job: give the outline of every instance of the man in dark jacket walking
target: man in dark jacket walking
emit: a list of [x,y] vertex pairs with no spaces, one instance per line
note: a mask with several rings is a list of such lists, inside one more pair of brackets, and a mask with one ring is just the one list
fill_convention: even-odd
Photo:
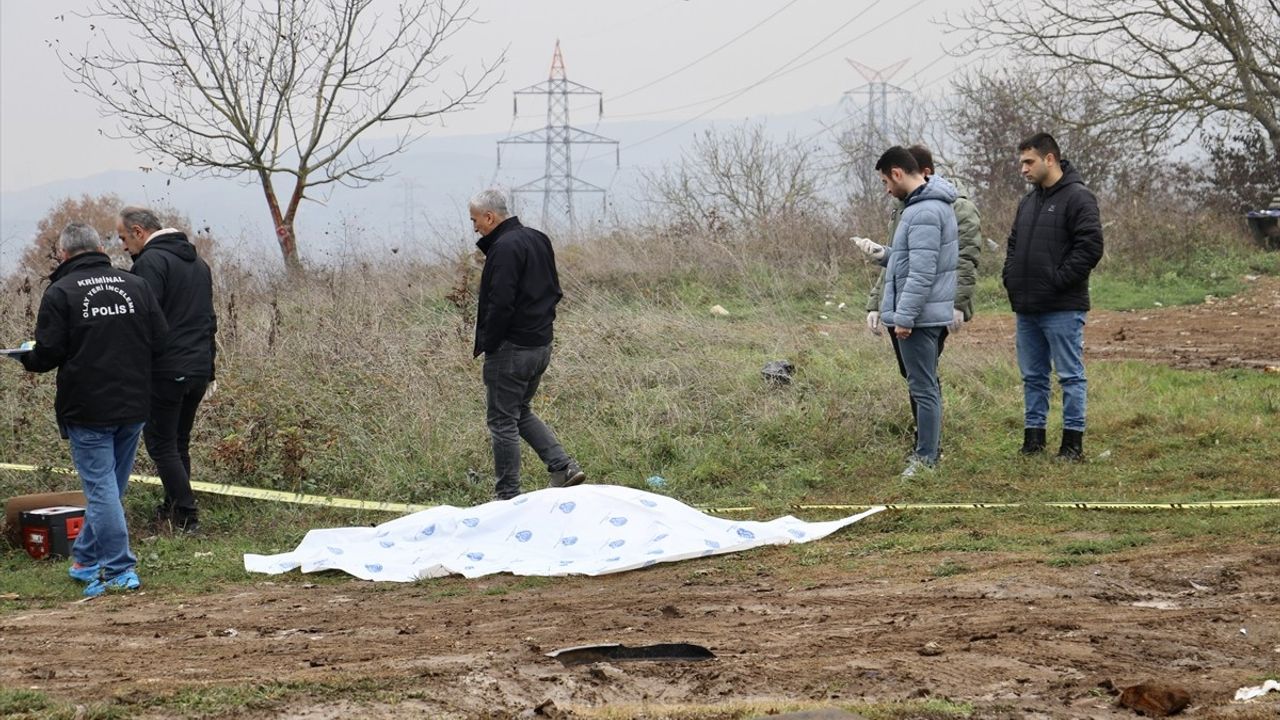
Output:
[[116,231],[134,260],[132,273],[148,282],[168,322],[170,332],[167,350],[153,363],[151,413],[144,432],[145,444],[164,486],[164,498],[156,513],[157,522],[190,535],[199,529],[197,504],[190,484],[190,434],[198,408],[214,375],[216,317],[213,305],[211,272],[206,262],[199,257],[195,247],[180,230],[164,228],[155,214],[146,208],[126,207],[119,214]]
[[42,372],[57,369],[55,412],[61,433],[69,440],[73,462],[81,478],[87,505],[84,523],[72,547],[73,563],[69,572],[73,578],[88,583],[84,594],[93,597],[111,590],[136,590],[140,585],[130,547],[122,501],[134,461],[138,440],[149,411],[152,362],[164,347],[168,326],[145,281],[112,267],[95,229],[75,222],[62,231],[57,245],[60,262],[42,298],[31,352],[18,356],[27,371]]
[[1023,379],[1025,412],[1023,454],[1036,454],[1044,451],[1050,394],[1050,369],[1056,369],[1063,396],[1063,435],[1058,457],[1076,462],[1084,459],[1083,442],[1086,414],[1086,379],[1083,358],[1084,327],[1090,306],[1089,275],[1103,254],[1103,237],[1097,200],[1074,167],[1062,157],[1058,144],[1048,133],[1037,133],[1019,144],[1021,170],[1025,179],[1034,186],[1019,205],[1009,238],[1002,276],[1017,321],[1016,340],[1018,360]]
[[562,296],[552,245],[546,234],[522,225],[517,217],[509,215],[505,194],[492,188],[479,193],[470,201],[469,210],[474,230],[482,236],[476,246],[486,255],[479,290],[474,356],[485,355],[483,372],[487,401],[487,424],[491,435],[496,477],[495,495],[500,501],[512,498],[520,493],[520,438],[530,444],[548,469],[551,487],[566,487],[581,484],[587,477],[578,464],[567,454],[553,432],[529,407],[550,361],[556,306]]

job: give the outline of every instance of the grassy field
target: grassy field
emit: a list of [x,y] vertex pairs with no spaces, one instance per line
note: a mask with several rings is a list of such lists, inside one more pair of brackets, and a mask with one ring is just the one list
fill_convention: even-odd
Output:
[[[656,249],[625,236],[561,251],[565,293],[553,362],[535,406],[597,482],[643,488],[651,475],[665,478],[663,491],[694,505],[753,508],[736,515],[762,519],[788,513],[792,504],[866,504],[896,502],[1190,501],[1280,496],[1280,386],[1272,376],[1250,371],[1191,372],[1132,362],[1091,363],[1087,465],[1020,457],[1021,391],[1012,349],[969,346],[962,334],[949,343],[942,365],[945,397],[944,462],[933,474],[907,481],[899,477],[912,435],[906,395],[887,342],[864,331],[863,309],[872,271],[845,246],[830,246],[789,265],[760,253],[670,246]],[[455,264],[320,270],[293,284],[224,264],[219,275],[220,354],[218,390],[202,407],[193,444],[195,479],[299,492],[414,503],[474,504],[489,499],[493,488],[479,364],[470,354],[476,266],[464,257]],[[1056,566],[1088,564],[1152,546],[1270,545],[1280,531],[1275,508],[1197,511],[1085,511],[1029,506],[1018,509],[884,512],[825,542],[711,559],[726,576],[752,577],[761,566],[862,568],[903,555],[946,554],[931,572],[941,578],[969,572],[965,553],[1013,553]],[[242,554],[286,551],[311,527],[382,522],[387,514],[299,507],[222,497],[202,496],[203,537],[181,538],[145,530],[159,489],[135,484],[126,500],[140,572],[152,592],[200,595],[256,581],[243,571]],[[1159,265],[1105,261],[1093,284],[1097,307],[1125,309],[1194,302],[1240,290],[1243,275],[1280,273],[1280,257],[1237,248]],[[30,690],[0,690],[0,716],[112,718],[159,710],[180,717],[216,717],[237,708],[272,708],[286,698],[340,696],[368,701],[413,699],[411,690],[364,680],[322,686],[264,685],[200,689],[133,708],[116,703],[76,707]],[[0,370],[0,461],[66,467],[69,456],[52,419],[53,375],[31,376],[6,363]],[[0,613],[54,606],[79,598],[62,562],[33,562],[17,547],[0,548]],[[511,592],[557,580],[501,577],[479,589],[470,580],[429,580],[429,597]],[[38,291],[8,293],[0,310],[0,334],[16,339],[29,335]],[[0,496],[77,487],[76,479],[61,474],[0,472]],[[931,699],[909,706],[848,706],[870,717],[965,717],[968,708]],[[981,313],[1007,312],[989,252],[976,297]],[[765,384],[759,369],[776,358],[797,366],[793,384]],[[339,583],[346,577],[290,574],[274,579],[282,583]],[[527,454],[525,489],[544,487],[547,476]],[[832,511],[800,513],[810,520],[841,515]],[[730,311],[726,318],[708,312],[716,303]],[[137,472],[154,472],[140,452]]]
[[[865,332],[862,309],[871,270],[857,258],[838,253],[790,270],[742,261],[695,270],[669,250],[670,267],[644,263],[644,245],[571,246],[563,254],[565,292],[554,360],[535,406],[597,482],[640,487],[654,474],[666,480],[664,491],[689,503],[718,507],[750,506],[752,517],[776,516],[795,503],[1115,501],[1188,501],[1275,496],[1280,459],[1280,388],[1272,377],[1249,371],[1189,372],[1137,363],[1097,362],[1090,366],[1089,464],[1073,465],[1019,457],[1021,392],[1012,350],[968,347],[962,334],[949,343],[943,362],[946,408],[943,466],[930,476],[908,481],[899,477],[912,433],[905,393],[886,341]],[[218,390],[202,407],[193,445],[197,479],[282,490],[414,503],[474,504],[490,498],[490,462],[478,361],[470,359],[472,298],[456,289],[475,284],[475,266],[463,258],[458,265],[320,271],[295,285],[224,269],[218,296],[222,331]],[[1045,552],[1057,562],[1082,562],[1092,555],[1152,541],[1156,529],[1177,537],[1256,536],[1279,528],[1271,512],[1245,511],[1132,516],[1026,509],[1009,512],[997,531],[971,513],[898,514],[878,519],[865,551],[928,549],[929,544]],[[237,555],[289,548],[311,525],[378,521],[386,516],[313,510],[217,497],[203,497],[205,539],[140,538],[137,542],[146,579],[160,586],[203,588],[244,580]],[[1120,263],[1105,263],[1094,284],[1098,307],[1125,308],[1228,294],[1245,274],[1280,271],[1277,256],[1239,250],[1194,256],[1190,264],[1135,270]],[[52,422],[53,376],[29,376],[10,366],[0,368],[0,440],[6,461],[65,467],[68,454]],[[12,547],[2,557],[7,582],[26,601],[63,599],[75,589],[48,581],[62,570],[30,563]],[[75,488],[74,478],[48,473],[0,473],[0,495]],[[1052,539],[1061,529],[1081,525],[1124,529],[1124,537],[1093,548],[1058,548]],[[983,312],[1004,312],[992,253],[987,253],[978,299]],[[759,369],[772,359],[788,359],[797,367],[794,383],[776,387],[763,382]],[[159,490],[135,485],[128,502],[134,527],[141,528]],[[5,336],[23,334],[30,297],[16,294],[4,316]],[[526,488],[543,487],[546,478],[532,454],[526,455]],[[707,311],[715,303],[730,310],[726,318]],[[144,452],[136,470],[153,472]]]

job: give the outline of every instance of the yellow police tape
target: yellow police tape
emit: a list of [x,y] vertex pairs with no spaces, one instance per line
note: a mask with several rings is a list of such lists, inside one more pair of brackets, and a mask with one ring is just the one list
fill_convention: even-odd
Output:
[[[791,504],[790,509],[805,511],[819,510],[856,511],[882,507],[887,510],[965,510],[1034,507],[1044,507],[1091,510],[1138,509],[1182,510],[1280,506],[1280,499],[1255,499],[1184,502],[1099,502],[1077,501],[1013,503],[892,503],[870,504]],[[213,494],[287,503],[362,510],[407,513],[428,509],[432,505],[424,505],[371,501],[313,495],[205,482],[192,481],[193,490]],[[43,468],[31,465],[0,463],[0,470],[31,472],[43,470],[57,474],[76,475],[75,471],[67,468]],[[711,513],[751,512],[758,509],[754,506],[730,507],[699,506],[700,510]],[[151,485],[162,485],[159,477],[144,475],[131,475],[131,481]]]
[[[306,494],[205,482],[193,481],[191,485],[193,490],[213,494],[295,504],[402,513],[409,513],[427,509],[432,506],[359,500]],[[43,470],[57,474],[76,475],[75,471],[67,468],[41,468],[36,466],[5,463],[0,463],[0,470],[9,470],[23,472],[32,472]],[[130,476],[131,481],[149,485],[162,485],[159,477],[135,474]]]

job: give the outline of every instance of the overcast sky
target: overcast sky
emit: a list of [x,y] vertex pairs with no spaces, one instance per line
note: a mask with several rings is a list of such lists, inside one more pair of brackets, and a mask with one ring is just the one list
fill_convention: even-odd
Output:
[[[472,7],[482,21],[455,37],[448,49],[459,69],[507,50],[504,81],[479,108],[451,116],[435,134],[505,132],[512,127],[512,91],[546,79],[555,40],[560,39],[569,78],[604,92],[606,114],[613,119],[684,120],[700,116],[713,119],[797,112],[837,102],[843,92],[866,84],[846,57],[876,69],[907,61],[890,80],[912,90],[937,90],[963,62],[943,56],[943,48],[957,43],[932,20],[976,0],[519,0],[475,0]],[[0,4],[0,191],[16,190],[49,182],[142,165],[125,141],[103,139],[98,130],[112,128],[89,99],[74,92],[48,42],[81,47],[89,36],[88,22],[73,15],[90,7],[88,0],[3,0]],[[517,129],[523,129],[546,109],[530,97]],[[595,112],[583,111],[571,119],[579,126],[595,122]]]

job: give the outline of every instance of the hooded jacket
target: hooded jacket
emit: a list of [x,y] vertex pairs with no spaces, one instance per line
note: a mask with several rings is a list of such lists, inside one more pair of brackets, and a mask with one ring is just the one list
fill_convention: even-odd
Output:
[[[983,244],[980,212],[970,198],[971,193],[959,180],[947,178],[957,190],[957,198],[953,205],[958,225],[959,237],[959,256],[957,266],[957,284],[954,305],[961,312],[966,323],[974,317],[972,297],[977,280],[977,275]],[[865,310],[879,312],[883,295],[885,275],[883,270],[870,290]],[[891,216],[889,231],[890,242],[899,222],[904,205],[902,201],[897,201]]]
[[167,350],[153,363],[153,373],[159,377],[174,379],[184,377],[214,378],[217,320],[213,304],[211,272],[206,262],[199,257],[195,247],[182,232],[166,228],[152,235],[135,258],[131,273],[145,279],[151,288],[170,328]]
[[68,259],[55,270],[40,303],[33,350],[18,357],[26,369],[37,373],[57,369],[55,411],[60,428],[66,425],[105,427],[143,422],[149,417],[152,362],[164,349],[168,325],[145,281],[112,266],[107,256],[100,252],[87,252]]
[[934,174],[930,180],[906,198],[904,208],[890,247],[884,259],[886,266],[884,295],[880,309],[882,323],[887,326],[908,328],[945,326],[952,323],[957,280],[958,245],[958,224],[952,205],[958,196],[955,187],[943,177]]
[[1103,255],[1103,237],[1097,200],[1069,161],[1062,160],[1063,177],[1050,188],[1035,187],[1021,200],[1008,240],[1002,277],[1013,311],[1017,313],[1036,313],[1090,309],[1089,275]]
[[474,356],[496,351],[504,340],[522,346],[538,347],[551,344],[557,305],[563,295],[559,282],[554,253],[550,240],[544,233],[522,225],[515,215],[503,221],[476,243],[485,256],[479,291],[474,350]]

